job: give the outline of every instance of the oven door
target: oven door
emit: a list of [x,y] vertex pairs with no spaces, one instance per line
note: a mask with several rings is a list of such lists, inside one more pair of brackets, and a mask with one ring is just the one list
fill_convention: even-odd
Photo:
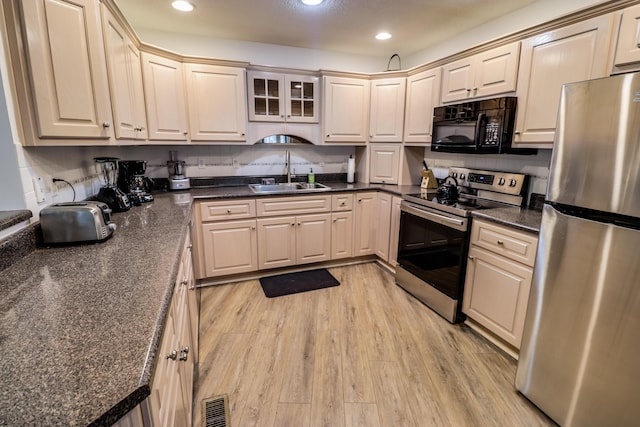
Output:
[[468,247],[468,219],[449,215],[436,210],[403,201],[401,207],[400,231],[397,263],[408,272],[430,285],[453,300],[461,300]]

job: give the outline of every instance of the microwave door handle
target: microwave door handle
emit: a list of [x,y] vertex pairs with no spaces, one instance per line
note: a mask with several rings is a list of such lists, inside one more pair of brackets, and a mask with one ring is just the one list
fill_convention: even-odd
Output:
[[475,133],[475,141],[476,149],[478,149],[481,145],[482,129],[484,129],[483,122],[485,121],[486,115],[485,113],[479,113],[476,124]]

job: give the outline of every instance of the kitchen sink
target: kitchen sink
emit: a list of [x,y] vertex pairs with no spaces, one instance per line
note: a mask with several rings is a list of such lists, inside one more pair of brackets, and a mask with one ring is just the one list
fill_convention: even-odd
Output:
[[249,184],[249,188],[255,193],[260,194],[295,193],[313,192],[330,190],[331,188],[323,184],[317,183],[277,183],[273,184]]

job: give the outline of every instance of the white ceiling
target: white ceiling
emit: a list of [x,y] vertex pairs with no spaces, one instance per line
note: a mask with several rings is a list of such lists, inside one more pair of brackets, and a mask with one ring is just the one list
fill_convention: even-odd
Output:
[[[196,8],[192,13],[177,12],[170,6],[171,0],[115,0],[135,30],[148,30],[187,34],[217,38],[256,42],[372,56],[388,56],[394,53],[408,55],[427,48],[455,35],[532,3],[537,0],[326,0],[319,7],[306,6],[298,0],[191,0]],[[385,41],[378,41],[373,37],[380,31],[390,32],[394,37]]]

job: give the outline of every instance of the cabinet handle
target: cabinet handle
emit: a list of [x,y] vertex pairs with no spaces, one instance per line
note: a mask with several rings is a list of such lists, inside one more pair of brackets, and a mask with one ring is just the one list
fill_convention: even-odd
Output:
[[109,128],[111,126],[110,122],[106,121],[105,120],[102,124],[103,127],[105,128]]
[[504,245],[504,242],[502,240],[498,240],[497,243],[499,245]]
[[167,355],[166,354],[166,359],[176,360],[177,356],[177,350],[173,350],[172,352]]

